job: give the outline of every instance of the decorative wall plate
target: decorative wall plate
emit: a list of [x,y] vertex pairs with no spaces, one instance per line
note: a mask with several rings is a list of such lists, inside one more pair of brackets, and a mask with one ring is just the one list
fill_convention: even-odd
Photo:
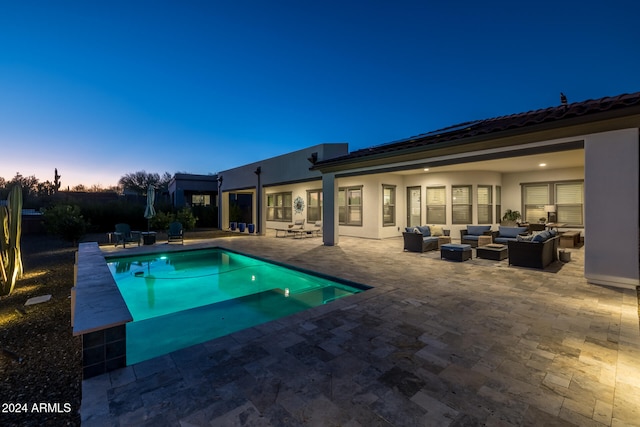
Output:
[[294,208],[296,213],[302,213],[304,209],[304,201],[299,195],[294,201]]

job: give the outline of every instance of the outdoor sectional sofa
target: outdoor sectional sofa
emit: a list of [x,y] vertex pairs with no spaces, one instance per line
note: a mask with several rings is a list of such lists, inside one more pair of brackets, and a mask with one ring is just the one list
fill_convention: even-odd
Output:
[[510,265],[542,269],[558,259],[558,248],[559,236],[553,231],[545,231],[525,237],[521,236],[515,240],[511,240],[507,242]]
[[410,227],[406,227],[403,233],[404,243],[404,250],[414,252],[424,252],[438,249],[438,236],[450,236],[450,230],[443,230],[439,227],[424,225],[426,226]]

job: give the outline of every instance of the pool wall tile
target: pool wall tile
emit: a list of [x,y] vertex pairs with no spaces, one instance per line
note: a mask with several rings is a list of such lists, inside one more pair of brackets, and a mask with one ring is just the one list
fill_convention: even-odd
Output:
[[82,335],[83,357],[83,378],[88,378],[121,368],[126,366],[126,330],[124,325],[120,325],[111,328]]

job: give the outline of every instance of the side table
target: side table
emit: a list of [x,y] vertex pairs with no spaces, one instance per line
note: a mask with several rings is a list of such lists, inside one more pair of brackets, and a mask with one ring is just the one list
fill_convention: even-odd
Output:
[[478,246],[485,246],[493,243],[492,236],[488,235],[483,235],[478,237]]
[[156,243],[156,232],[143,232],[139,234],[141,234],[143,239],[143,244],[146,245],[152,245]]

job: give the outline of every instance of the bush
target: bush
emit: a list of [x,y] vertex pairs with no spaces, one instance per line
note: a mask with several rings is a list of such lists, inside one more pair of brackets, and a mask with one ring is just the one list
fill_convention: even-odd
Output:
[[193,214],[189,207],[183,207],[176,215],[176,221],[180,222],[185,230],[192,230],[195,226],[197,219]]
[[150,227],[154,230],[158,231],[162,230],[163,231],[169,229],[169,224],[175,220],[175,215],[171,213],[166,213],[158,210],[155,217],[151,218],[150,223]]
[[71,242],[76,246],[80,239],[85,235],[89,224],[81,214],[80,208],[75,205],[55,205],[44,211],[43,216],[45,227],[49,233],[59,236],[64,240]]

